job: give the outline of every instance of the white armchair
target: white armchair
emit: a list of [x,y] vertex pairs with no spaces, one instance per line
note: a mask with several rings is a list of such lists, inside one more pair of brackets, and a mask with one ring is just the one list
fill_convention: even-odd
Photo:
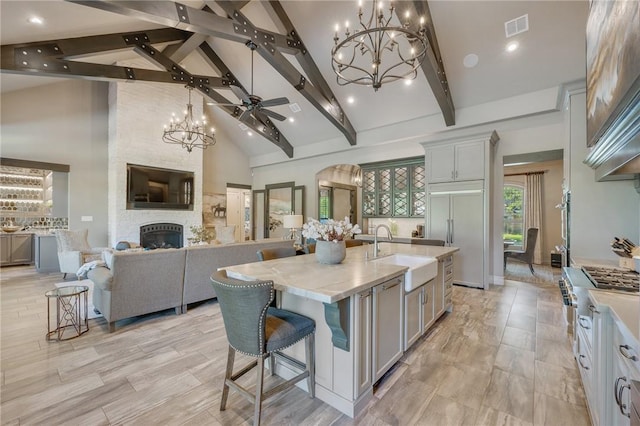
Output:
[[75,274],[83,264],[96,260],[102,260],[102,252],[108,248],[91,248],[87,240],[88,230],[84,229],[79,231],[63,230],[56,230],[56,235],[58,258],[60,267],[60,271],[64,273],[64,279],[68,273]]

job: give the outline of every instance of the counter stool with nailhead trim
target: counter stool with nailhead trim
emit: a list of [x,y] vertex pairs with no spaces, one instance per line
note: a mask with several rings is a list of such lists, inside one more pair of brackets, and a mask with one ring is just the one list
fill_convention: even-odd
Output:
[[[221,310],[229,344],[227,364],[221,400],[220,411],[225,410],[230,386],[254,404],[254,425],[259,425],[262,401],[271,396],[288,389],[306,377],[310,396],[314,398],[315,381],[314,360],[314,343],[315,321],[303,315],[270,306],[275,294],[273,281],[245,281],[228,277],[225,271],[217,271],[211,277]],[[285,355],[289,362],[298,363],[302,372],[293,378],[266,391],[263,390],[264,360],[273,356],[283,349],[292,345],[305,339],[305,351],[306,365],[296,361]],[[241,377],[257,365],[257,380],[254,395],[235,381]],[[233,368],[236,351],[257,359],[233,374]]]

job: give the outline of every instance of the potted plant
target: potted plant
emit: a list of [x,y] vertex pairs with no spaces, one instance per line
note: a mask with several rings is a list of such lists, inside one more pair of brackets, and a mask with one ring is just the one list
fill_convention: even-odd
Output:
[[191,226],[190,229],[192,236],[187,239],[190,245],[208,244],[215,239],[215,230],[210,230],[201,225],[196,226]]
[[316,248],[315,252],[318,262],[326,264],[334,264],[342,262],[346,255],[346,245],[344,240],[348,239],[361,232],[358,224],[351,224],[347,216],[344,220],[336,221],[332,219],[322,222],[310,217],[307,223],[303,225],[302,235],[306,238],[316,239]]

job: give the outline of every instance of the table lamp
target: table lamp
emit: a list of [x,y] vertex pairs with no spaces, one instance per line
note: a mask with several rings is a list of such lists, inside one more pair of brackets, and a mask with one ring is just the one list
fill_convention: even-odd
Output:
[[284,239],[289,239],[294,240],[294,244],[301,245],[301,239],[298,233],[298,229],[302,228],[303,220],[303,215],[283,215],[283,228],[289,228],[290,230],[289,234],[284,236]]

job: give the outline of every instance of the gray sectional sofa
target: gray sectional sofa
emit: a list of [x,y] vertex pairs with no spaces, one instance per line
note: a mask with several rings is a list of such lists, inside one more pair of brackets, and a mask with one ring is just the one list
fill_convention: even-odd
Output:
[[94,307],[103,314],[109,325],[109,332],[115,331],[115,322],[119,320],[172,308],[179,314],[185,312],[188,304],[206,300],[216,297],[210,282],[211,273],[221,267],[253,262],[257,261],[257,251],[268,248],[286,247],[293,245],[291,240],[268,239],[264,240],[221,245],[194,246],[178,249],[129,252],[115,252],[107,262],[107,267],[98,267],[89,271],[87,276],[94,284],[93,299]]

